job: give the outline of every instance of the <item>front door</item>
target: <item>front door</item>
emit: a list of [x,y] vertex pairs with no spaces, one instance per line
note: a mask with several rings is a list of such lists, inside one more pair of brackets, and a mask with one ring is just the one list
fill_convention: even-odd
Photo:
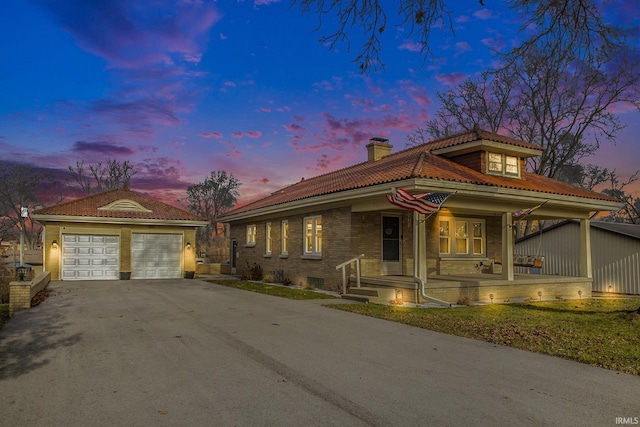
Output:
[[382,216],[382,275],[402,275],[401,255],[402,251],[401,217],[397,216]]

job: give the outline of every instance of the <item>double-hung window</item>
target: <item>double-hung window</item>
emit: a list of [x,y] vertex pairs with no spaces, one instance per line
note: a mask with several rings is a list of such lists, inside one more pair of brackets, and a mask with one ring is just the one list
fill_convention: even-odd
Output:
[[271,255],[272,251],[272,224],[268,221],[265,225],[265,254],[267,255]]
[[485,221],[478,219],[456,218],[445,218],[439,220],[439,251],[441,255],[457,257],[472,256],[486,256]]
[[304,233],[305,237],[304,242],[304,255],[315,255],[317,256],[322,255],[322,216],[314,216],[312,217],[305,217],[303,221],[304,227]]
[[487,171],[491,174],[518,177],[520,176],[519,165],[519,158],[517,157],[504,154],[488,152],[487,155]]
[[289,241],[288,243],[289,235],[288,220],[283,220],[281,224],[281,255],[285,256],[288,255],[288,247]]
[[254,224],[250,224],[252,225],[247,225],[246,230],[246,246],[255,246],[256,242],[256,225]]

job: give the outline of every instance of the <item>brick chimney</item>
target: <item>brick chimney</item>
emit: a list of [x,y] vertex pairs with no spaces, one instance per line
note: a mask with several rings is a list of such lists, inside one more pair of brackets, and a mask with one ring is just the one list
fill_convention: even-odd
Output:
[[376,137],[371,138],[369,143],[366,147],[368,152],[368,161],[373,162],[378,160],[385,156],[390,154],[393,146],[389,143],[388,139]]

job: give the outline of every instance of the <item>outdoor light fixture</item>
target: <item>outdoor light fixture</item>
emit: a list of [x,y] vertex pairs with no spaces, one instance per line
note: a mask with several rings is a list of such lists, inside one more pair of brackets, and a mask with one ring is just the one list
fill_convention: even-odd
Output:
[[492,292],[489,296],[491,300],[491,302],[492,304],[494,299],[494,295]]
[[538,291],[537,294],[539,297],[541,302],[542,295],[542,292],[540,291]]
[[58,245],[57,240],[54,239],[52,242],[52,249],[58,249]]
[[186,249],[191,249],[191,243],[189,242],[187,242],[186,247]]
[[396,290],[396,300],[397,304],[402,305],[403,303],[403,292],[400,290]]

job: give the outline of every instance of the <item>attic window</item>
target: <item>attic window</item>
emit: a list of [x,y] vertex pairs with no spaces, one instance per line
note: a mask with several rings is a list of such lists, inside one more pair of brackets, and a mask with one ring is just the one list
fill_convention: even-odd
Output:
[[98,208],[99,211],[109,211],[132,212],[138,212],[151,213],[152,211],[139,204],[139,203],[132,200],[126,199],[120,199]]
[[519,168],[520,162],[518,157],[508,155],[499,153],[495,153],[489,152],[487,158],[487,172],[491,174],[515,177],[519,177],[520,173]]

